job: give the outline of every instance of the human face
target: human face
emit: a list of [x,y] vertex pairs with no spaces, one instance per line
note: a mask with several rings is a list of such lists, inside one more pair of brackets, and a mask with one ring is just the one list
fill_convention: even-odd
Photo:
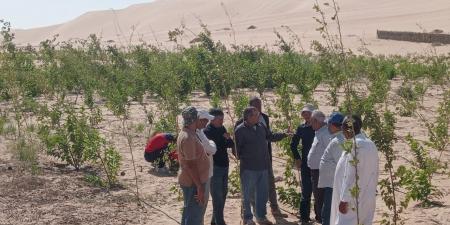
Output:
[[353,134],[352,129],[347,123],[348,122],[344,122],[342,126],[342,131],[346,139],[350,139],[353,138]]
[[305,122],[310,123],[312,112],[307,111],[303,111],[301,114],[301,115],[305,121]]
[[328,129],[331,134],[333,134],[340,131],[340,129],[341,131],[340,126],[335,126],[334,124],[330,123],[328,125]]
[[250,105],[254,107],[258,110],[258,112],[262,112],[262,105],[261,101],[255,101]]
[[260,114],[259,111],[255,110],[255,112],[254,110],[251,116],[250,115],[247,122],[251,125],[254,125],[258,123]]
[[311,127],[312,127],[314,131],[316,131],[320,129],[320,125],[319,121],[315,120],[317,119],[311,118],[310,121]]
[[215,116],[215,118],[210,122],[214,127],[218,128],[223,126],[224,120],[224,116]]
[[197,125],[197,129],[201,129],[205,128],[209,121],[208,119],[199,119]]

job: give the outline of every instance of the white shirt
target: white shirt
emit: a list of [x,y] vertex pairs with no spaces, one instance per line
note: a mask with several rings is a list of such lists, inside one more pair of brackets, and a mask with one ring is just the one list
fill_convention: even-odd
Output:
[[319,169],[320,161],[324,152],[330,141],[333,136],[332,135],[328,130],[328,127],[325,125],[315,132],[315,136],[310,150],[308,156],[308,167],[315,170]]
[[196,131],[197,135],[199,138],[205,151],[208,156],[210,164],[209,169],[209,178],[211,178],[213,174],[213,155],[216,153],[217,149],[216,145],[214,142],[214,141],[208,139],[204,133],[202,128],[201,130],[197,129]]
[[[373,142],[362,134],[358,134],[356,137],[356,149],[358,162],[357,166],[359,179],[358,184],[360,189],[359,196],[359,220],[360,224],[369,225],[373,223],[376,201],[376,191],[378,180],[378,167],[379,160],[377,148]],[[333,196],[331,210],[330,224],[337,225],[356,225],[357,223],[356,204],[356,200],[351,194],[351,190],[355,185],[355,167],[352,163],[354,156],[354,150],[350,153],[343,152],[337,165],[336,170],[333,187]],[[341,214],[338,209],[341,201],[349,203],[347,214]]]
[[334,180],[336,166],[342,154],[343,150],[342,146],[340,146],[344,143],[345,139],[341,131],[336,133],[332,135],[336,136],[330,141],[330,142],[325,150],[320,162],[319,171],[319,176],[318,187],[321,188],[330,187],[328,188],[333,188],[333,184]]

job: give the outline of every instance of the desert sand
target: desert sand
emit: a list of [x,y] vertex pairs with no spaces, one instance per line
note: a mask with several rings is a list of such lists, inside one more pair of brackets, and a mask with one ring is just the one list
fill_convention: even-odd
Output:
[[[37,46],[42,40],[49,39],[58,34],[58,41],[85,39],[91,34],[96,34],[105,42],[112,40],[120,45],[137,44],[142,40],[148,43],[168,46],[168,31],[180,28],[183,23],[186,28],[182,43],[186,46],[201,29],[199,20],[207,25],[214,39],[226,44],[239,44],[262,45],[273,49],[276,40],[275,29],[288,38],[286,31],[282,26],[289,26],[300,38],[304,50],[309,51],[311,40],[320,40],[320,34],[316,30],[319,26],[312,17],[319,15],[312,9],[314,1],[306,0],[247,0],[243,1],[235,0],[156,0],[149,3],[134,5],[121,10],[112,10],[88,12],[71,21],[52,26],[25,30],[16,30],[16,43],[23,45],[29,44]],[[431,52],[430,44],[421,44],[398,41],[380,40],[376,38],[376,30],[428,32],[438,29],[446,33],[450,33],[450,2],[446,0],[432,0],[425,2],[421,0],[378,0],[374,1],[364,0],[342,0],[338,1],[341,10],[340,15],[345,46],[356,52],[362,44],[361,40],[366,43],[369,50],[377,54],[409,54]],[[450,51],[450,46],[435,46],[436,53],[445,54]],[[330,11],[326,10],[330,18],[334,14]],[[247,29],[252,25],[256,29]],[[229,16],[225,13],[224,6]],[[231,31],[230,20],[233,28]]]
[[[176,225],[180,221],[182,204],[169,189],[178,182],[176,176],[159,176],[151,170],[151,166],[143,160],[143,151],[146,141],[146,134],[133,131],[133,153],[136,159],[141,197],[155,209],[147,205],[139,207],[134,200],[134,178],[131,161],[125,138],[120,135],[120,122],[102,105],[104,120],[101,125],[103,134],[112,140],[123,156],[121,171],[125,175],[118,177],[122,186],[109,191],[90,186],[83,180],[84,171],[77,172],[42,153],[39,158],[41,173],[35,176],[24,173],[8,147],[8,141],[0,137],[0,214],[0,224],[129,224]],[[103,41],[113,40],[119,44],[139,43],[140,38],[149,43],[159,43],[169,46],[167,32],[183,24],[195,33],[200,31],[198,17],[212,32],[213,38],[227,44],[234,43],[229,21],[220,3],[223,2],[231,18],[237,44],[266,45],[272,49],[275,42],[274,28],[285,34],[282,25],[289,26],[301,39],[304,50],[309,49],[310,41],[321,38],[316,30],[318,26],[311,17],[316,15],[312,9],[313,1],[299,0],[222,0],[157,0],[153,3],[134,5],[122,10],[90,12],[63,24],[27,30],[16,30],[16,43],[37,45],[41,41],[59,33],[58,41],[85,38],[92,33],[102,37]],[[416,31],[440,29],[446,33],[450,33],[450,0],[432,0],[425,2],[421,0],[341,0],[340,4],[345,46],[356,51],[361,45],[360,39],[365,40],[368,49],[377,54],[426,54],[433,50],[430,44],[423,44],[376,39],[376,30]],[[413,202],[402,216],[407,224],[450,224],[450,181],[448,176],[438,175],[432,180],[444,194],[440,207],[420,208]],[[411,157],[404,137],[409,133],[422,140],[426,139],[427,131],[416,118],[397,116],[396,133],[400,139],[394,145],[395,151],[405,158]],[[433,85],[425,94],[423,114],[434,118],[438,104],[443,98],[443,90]],[[240,224],[240,197],[229,195],[225,209],[225,220],[231,225]],[[321,110],[328,114],[333,110],[328,101],[327,87],[319,85],[314,96]],[[133,124],[145,123],[145,116],[139,103],[131,106],[131,120]],[[195,93],[191,99],[193,105],[209,108],[209,100],[201,93]],[[382,200],[378,195],[375,224],[379,224],[383,213],[388,211]],[[290,216],[286,219],[278,220],[277,224],[296,224],[298,220],[295,215],[295,211],[282,206]],[[285,160],[274,159],[274,170],[277,176],[282,176]],[[275,97],[273,92],[264,92],[264,107],[266,111]],[[210,199],[205,217],[205,224],[209,224],[212,210]],[[450,50],[450,46],[436,46],[436,52],[447,54]],[[187,30],[182,43],[186,45],[194,36]],[[392,80],[392,93],[401,85],[401,80]],[[157,107],[155,100],[146,99],[147,107]],[[448,150],[443,156],[444,160],[450,160],[450,155]],[[405,159],[399,159],[395,164],[406,164]],[[395,109],[395,99],[391,96],[392,109]],[[380,166],[385,162],[380,153]],[[230,118],[226,117],[227,126],[231,124]],[[256,29],[247,30],[252,24]],[[387,175],[380,170],[380,176]],[[269,213],[269,219],[276,221]],[[279,152],[275,146],[275,155]]]

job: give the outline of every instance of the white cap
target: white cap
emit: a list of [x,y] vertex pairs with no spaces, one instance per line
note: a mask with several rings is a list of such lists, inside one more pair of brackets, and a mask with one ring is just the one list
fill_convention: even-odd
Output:
[[305,104],[301,112],[303,113],[304,112],[313,112],[315,109],[314,105],[307,103],[309,104]]
[[215,117],[209,114],[209,112],[203,109],[198,109],[197,113],[198,119],[204,119],[213,120]]

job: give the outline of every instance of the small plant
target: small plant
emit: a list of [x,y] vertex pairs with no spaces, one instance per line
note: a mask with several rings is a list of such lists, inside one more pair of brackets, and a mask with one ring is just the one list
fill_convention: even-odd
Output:
[[232,195],[236,195],[240,193],[241,193],[241,189],[240,174],[240,170],[238,166],[236,166],[232,171],[229,176],[229,193]]
[[411,166],[412,167],[408,168],[402,165],[399,167],[398,172],[400,179],[400,184],[408,191],[406,195],[406,205],[411,200],[420,201],[422,206],[428,206],[432,205],[432,199],[437,198],[443,197],[443,193],[433,184],[431,179],[433,174],[437,172],[439,168],[439,164],[434,160],[430,157],[429,153],[417,140],[413,139],[411,135],[407,135],[407,140],[410,147],[411,152],[414,156],[415,160],[411,162]]

